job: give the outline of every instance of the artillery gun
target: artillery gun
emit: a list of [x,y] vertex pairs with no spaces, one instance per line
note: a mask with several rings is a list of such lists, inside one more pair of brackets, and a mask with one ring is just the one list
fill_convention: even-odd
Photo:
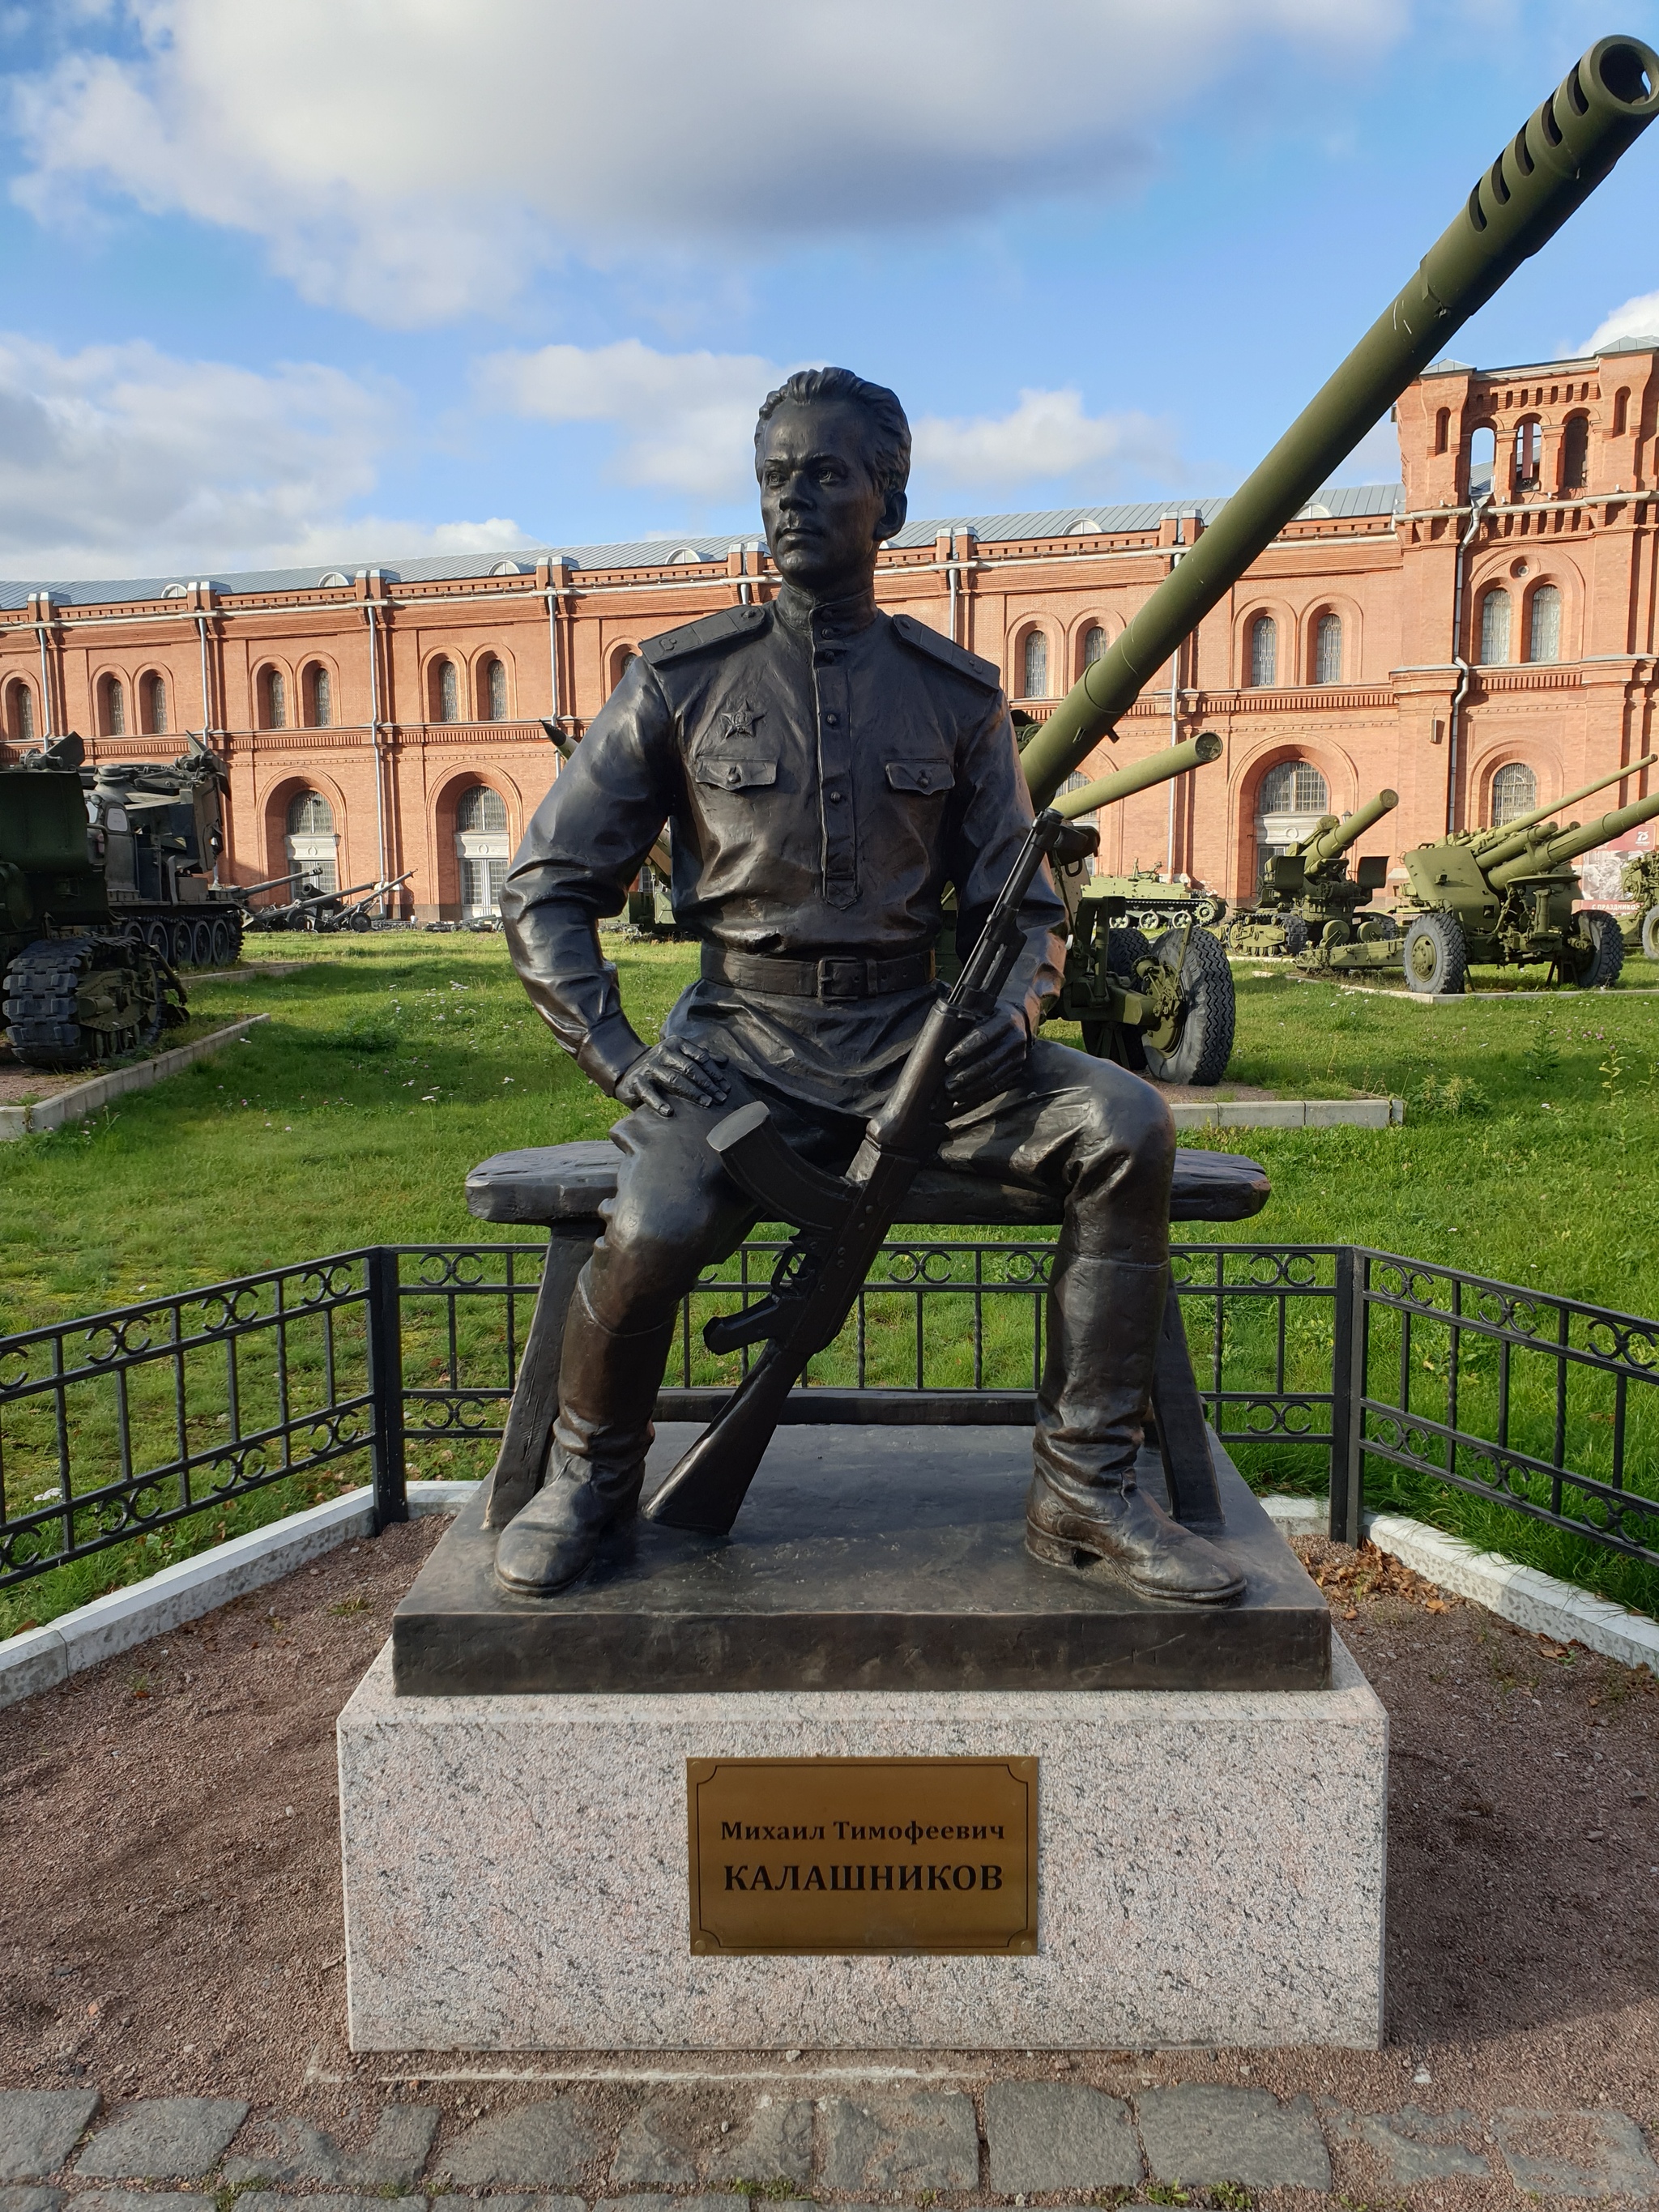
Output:
[[[1615,918],[1600,908],[1573,909],[1582,885],[1570,863],[1584,854],[1659,815],[1659,792],[1581,825],[1546,820],[1549,807],[1484,831],[1462,834],[1413,848],[1403,856],[1409,884],[1395,911],[1406,927],[1402,951],[1407,983],[1420,994],[1462,992],[1470,964],[1550,965],[1557,981],[1568,980],[1582,988],[1602,988],[1618,980],[1625,950]],[[1659,758],[1650,754],[1558,801],[1562,808],[1624,779]]]
[[12,1051],[26,1066],[52,1070],[77,1068],[152,1044],[163,1027],[184,1019],[184,992],[168,961],[150,948],[131,920],[111,908],[103,850],[88,821],[82,777],[83,741],[71,732],[0,771],[0,1020]]
[[410,870],[395,878],[369,881],[341,892],[313,888],[294,900],[255,911],[248,915],[247,927],[255,931],[308,931],[323,933],[348,929],[367,933],[373,926],[368,908],[410,879],[415,871]]
[[103,859],[110,908],[118,918],[134,926],[155,954],[174,968],[228,968],[238,957],[246,920],[246,893],[216,881],[218,860],[225,845],[223,807],[229,779],[223,763],[199,738],[188,738],[189,750],[169,763],[105,763],[79,770],[94,845]]
[[1391,942],[1396,932],[1388,917],[1366,912],[1370,898],[1387,883],[1387,855],[1359,857],[1350,877],[1348,856],[1355,842],[1399,804],[1397,793],[1387,790],[1346,817],[1324,815],[1310,835],[1282,854],[1269,855],[1263,863],[1256,906],[1236,916],[1224,935],[1229,951],[1246,958],[1324,954],[1321,965],[1377,965],[1368,958],[1346,958],[1360,946]]
[[[1618,36],[1597,40],[1475,183],[1464,206],[1401,291],[1193,545],[1174,554],[1170,573],[1127,626],[1030,738],[1023,758],[1035,804],[1048,804],[1101,738],[1116,738],[1115,724],[1164,665],[1460,328],[1583,202],[1659,112],[1659,55],[1637,38]],[[1108,944],[1127,932],[1106,929]],[[1065,811],[1082,794],[1066,793]]]

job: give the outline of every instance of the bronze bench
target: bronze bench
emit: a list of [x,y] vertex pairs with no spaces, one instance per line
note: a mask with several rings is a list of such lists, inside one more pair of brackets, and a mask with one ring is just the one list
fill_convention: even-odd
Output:
[[[465,1186],[469,1209],[477,1218],[499,1224],[545,1226],[550,1236],[544,1271],[489,1487],[487,1525],[503,1527],[538,1488],[556,1407],[556,1384],[566,1310],[576,1278],[598,1236],[600,1205],[615,1193],[619,1154],[607,1139],[500,1152],[471,1170]],[[1173,1512],[1188,1526],[1219,1525],[1221,1516],[1216,1479],[1176,1294],[1168,1297],[1152,1392],[1156,1433]],[[918,1176],[896,1225],[1043,1226],[1060,1220],[1059,1206],[1039,1193],[946,1170],[931,1169]],[[1170,1207],[1171,1221],[1232,1221],[1253,1217],[1266,1205],[1271,1191],[1265,1170],[1254,1161],[1230,1154],[1178,1150]]]

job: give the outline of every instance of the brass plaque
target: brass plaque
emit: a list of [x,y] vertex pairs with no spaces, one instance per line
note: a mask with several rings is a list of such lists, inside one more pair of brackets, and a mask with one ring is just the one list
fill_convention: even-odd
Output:
[[695,1954],[1033,1954],[1037,1948],[1037,1759],[1034,1758],[696,1759],[687,1761],[691,1951]]

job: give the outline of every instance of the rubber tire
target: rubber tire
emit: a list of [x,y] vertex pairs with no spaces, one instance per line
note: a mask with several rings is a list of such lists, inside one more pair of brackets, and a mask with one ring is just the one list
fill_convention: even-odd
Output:
[[[1437,910],[1416,916],[1407,928],[1403,948],[1404,973],[1408,988],[1419,995],[1444,995],[1462,994],[1467,987],[1468,961],[1467,941],[1460,924],[1454,916]],[[1422,951],[1423,965],[1420,972],[1416,963],[1419,947]]]
[[1137,963],[1152,957],[1152,947],[1144,933],[1131,924],[1107,930],[1104,939],[1104,961],[1108,975],[1131,988],[1134,987]]
[[236,935],[230,920],[224,916],[217,916],[211,924],[211,966],[216,969],[226,969],[234,964],[237,956]]
[[1659,904],[1648,908],[1642,919],[1640,931],[1640,942],[1643,953],[1650,960],[1659,961]]
[[1208,932],[1194,927],[1189,934],[1184,928],[1172,928],[1158,940],[1152,953],[1168,969],[1182,966],[1182,947],[1187,946],[1182,977],[1183,1020],[1174,1050],[1167,1054],[1143,1042],[1148,1073],[1162,1081],[1211,1087],[1221,1080],[1232,1051],[1236,1021],[1236,998],[1231,969],[1222,946]]
[[1294,958],[1306,950],[1309,938],[1309,928],[1306,920],[1300,915],[1292,915],[1285,916],[1283,924],[1285,942],[1284,956]]
[[1622,970],[1624,957],[1623,937],[1613,917],[1602,909],[1585,908],[1575,918],[1591,940],[1592,951],[1589,959],[1574,977],[1581,989],[1607,988],[1616,983]]

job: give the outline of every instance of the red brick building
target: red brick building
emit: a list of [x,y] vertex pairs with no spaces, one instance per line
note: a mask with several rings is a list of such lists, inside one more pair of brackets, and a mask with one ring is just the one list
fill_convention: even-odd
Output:
[[[1130,758],[1206,727],[1223,735],[1224,757],[1176,789],[1144,793],[1106,818],[1103,865],[1170,864],[1240,897],[1250,890],[1260,849],[1392,786],[1401,805],[1364,843],[1390,851],[1546,803],[1652,748],[1659,648],[1659,337],[1592,358],[1480,371],[1448,362],[1414,383],[1396,409],[1403,485],[1327,491],[1291,523],[1151,686],[1097,763]],[[735,599],[768,597],[776,582],[759,540],[721,538],[402,562],[396,568],[0,588],[0,727],[9,750],[74,727],[102,758],[170,758],[193,730],[222,752],[233,779],[227,872],[242,882],[330,863],[343,886],[412,869],[405,909],[425,920],[488,908],[506,859],[557,766],[540,717],[580,736],[641,639]],[[1038,719],[1127,622],[1222,502],[1097,507],[913,523],[881,555],[878,593],[1000,665],[1010,695]],[[1656,771],[1644,771],[1578,813],[1644,795]],[[1592,862],[1587,890],[1609,896],[1617,869]]]

